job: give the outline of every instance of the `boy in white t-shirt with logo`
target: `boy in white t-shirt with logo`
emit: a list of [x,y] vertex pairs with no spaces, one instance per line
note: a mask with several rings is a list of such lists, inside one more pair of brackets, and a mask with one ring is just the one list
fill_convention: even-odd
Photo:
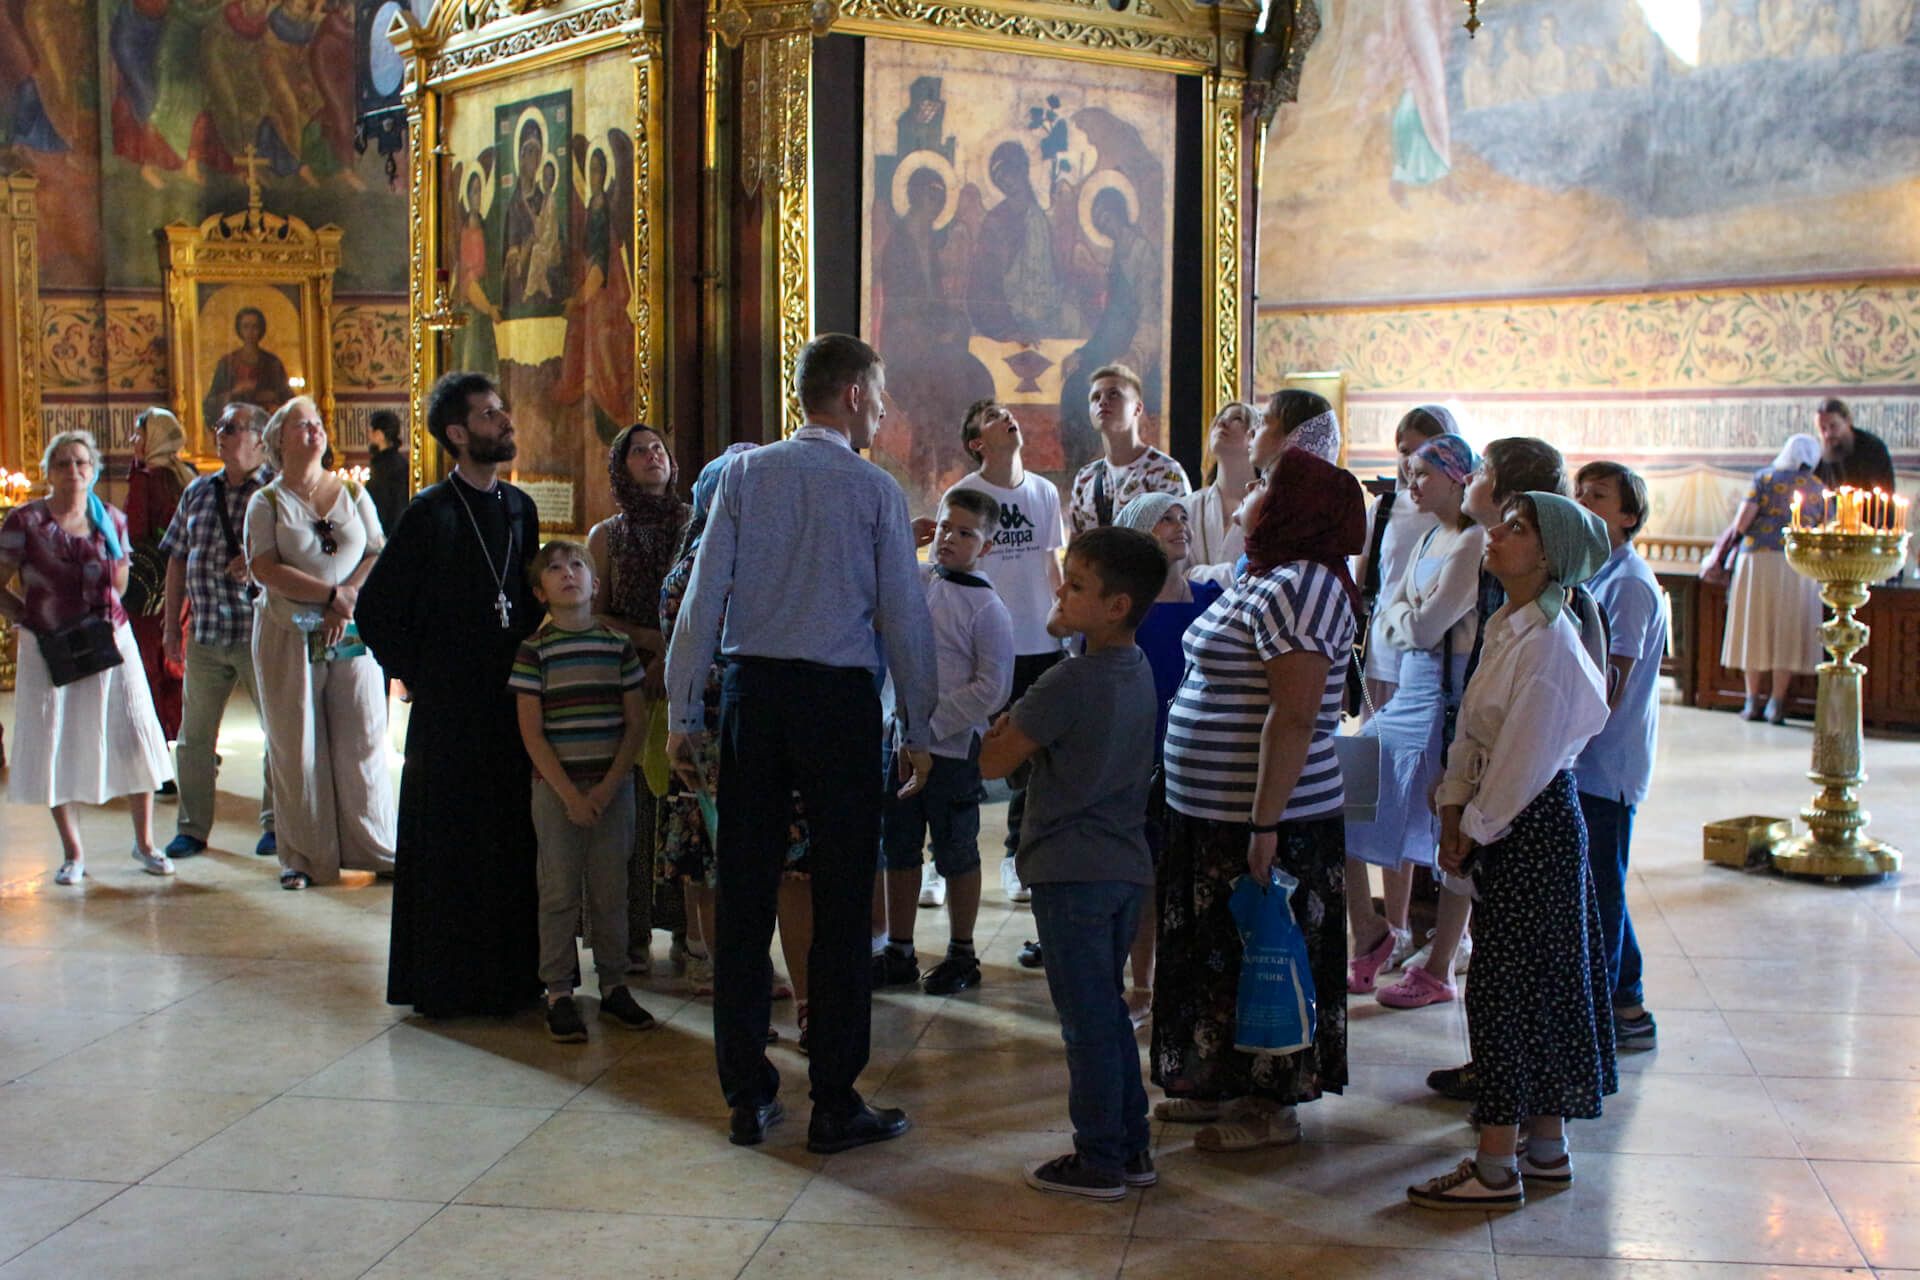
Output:
[[[1047,623],[1062,576],[1060,552],[1064,542],[1059,493],[1046,477],[1025,471],[1022,459],[1023,439],[1020,425],[1005,405],[991,399],[976,401],[968,410],[962,426],[963,447],[979,462],[978,470],[958,480],[954,488],[978,490],[1000,503],[1000,520],[992,554],[980,560],[977,572],[991,582],[1012,617],[1015,658],[1011,704],[1064,655],[1060,640],[1048,634]],[[1024,788],[1014,790],[1007,817],[1007,835],[1000,879],[1010,901],[1025,902],[1031,898],[1014,870],[1025,799]]]

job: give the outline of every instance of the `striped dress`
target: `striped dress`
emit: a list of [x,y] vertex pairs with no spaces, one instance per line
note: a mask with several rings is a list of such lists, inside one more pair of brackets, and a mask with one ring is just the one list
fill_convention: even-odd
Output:
[[[1334,745],[1355,629],[1354,613],[1337,574],[1318,564],[1295,562],[1242,578],[1187,630],[1187,671],[1170,713],[1165,755],[1169,820],[1168,846],[1158,869],[1159,960],[1153,1012],[1152,1075],[1169,1094],[1208,1099],[1255,1097],[1289,1105],[1341,1090],[1346,1081],[1344,856],[1343,789]],[[1300,883],[1290,901],[1303,933],[1318,999],[1315,1044],[1292,1055],[1255,1055],[1233,1049],[1242,943],[1227,905],[1234,880],[1245,874],[1262,730],[1271,704],[1264,663],[1301,650],[1325,655],[1330,663],[1308,755],[1283,813],[1274,865]]]

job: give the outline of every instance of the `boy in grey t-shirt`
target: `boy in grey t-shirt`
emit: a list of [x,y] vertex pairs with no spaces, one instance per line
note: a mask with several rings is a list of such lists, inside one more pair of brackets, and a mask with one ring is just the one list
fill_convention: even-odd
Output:
[[1123,1199],[1128,1187],[1154,1184],[1146,1104],[1134,1031],[1124,999],[1123,973],[1145,895],[1155,879],[1143,828],[1157,721],[1152,671],[1134,641],[1135,630],[1164,585],[1168,563],[1155,538],[1137,531],[1108,527],[1084,532],[1068,548],[1065,576],[1047,625],[1056,636],[1082,635],[1086,652],[1052,668],[988,731],[979,753],[982,777],[1001,778],[1031,759],[1032,769],[1018,855],[1019,879],[1033,890],[1033,911],[1046,961],[1046,973],[1067,1048],[1075,1151],[1028,1171],[1026,1181],[1037,1189],[1103,1200]]

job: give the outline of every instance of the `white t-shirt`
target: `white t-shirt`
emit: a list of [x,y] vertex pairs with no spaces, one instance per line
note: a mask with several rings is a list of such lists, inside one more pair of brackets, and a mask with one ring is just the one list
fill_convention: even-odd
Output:
[[1029,470],[1018,487],[1004,488],[988,482],[976,471],[966,475],[953,487],[975,489],[1000,503],[1000,526],[994,536],[994,550],[979,561],[976,572],[991,582],[1011,615],[1016,656],[1058,651],[1061,642],[1047,633],[1046,623],[1054,601],[1048,566],[1064,544],[1058,491],[1052,482]]

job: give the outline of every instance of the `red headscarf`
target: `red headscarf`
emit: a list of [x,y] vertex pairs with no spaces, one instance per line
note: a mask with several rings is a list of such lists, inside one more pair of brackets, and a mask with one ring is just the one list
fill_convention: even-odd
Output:
[[1304,450],[1289,447],[1269,472],[1265,491],[1255,503],[1245,533],[1245,549],[1252,572],[1263,572],[1290,562],[1305,561],[1325,566],[1336,574],[1355,609],[1359,608],[1359,594],[1348,569],[1348,558],[1361,552],[1365,545],[1365,505],[1361,487],[1351,473]]

